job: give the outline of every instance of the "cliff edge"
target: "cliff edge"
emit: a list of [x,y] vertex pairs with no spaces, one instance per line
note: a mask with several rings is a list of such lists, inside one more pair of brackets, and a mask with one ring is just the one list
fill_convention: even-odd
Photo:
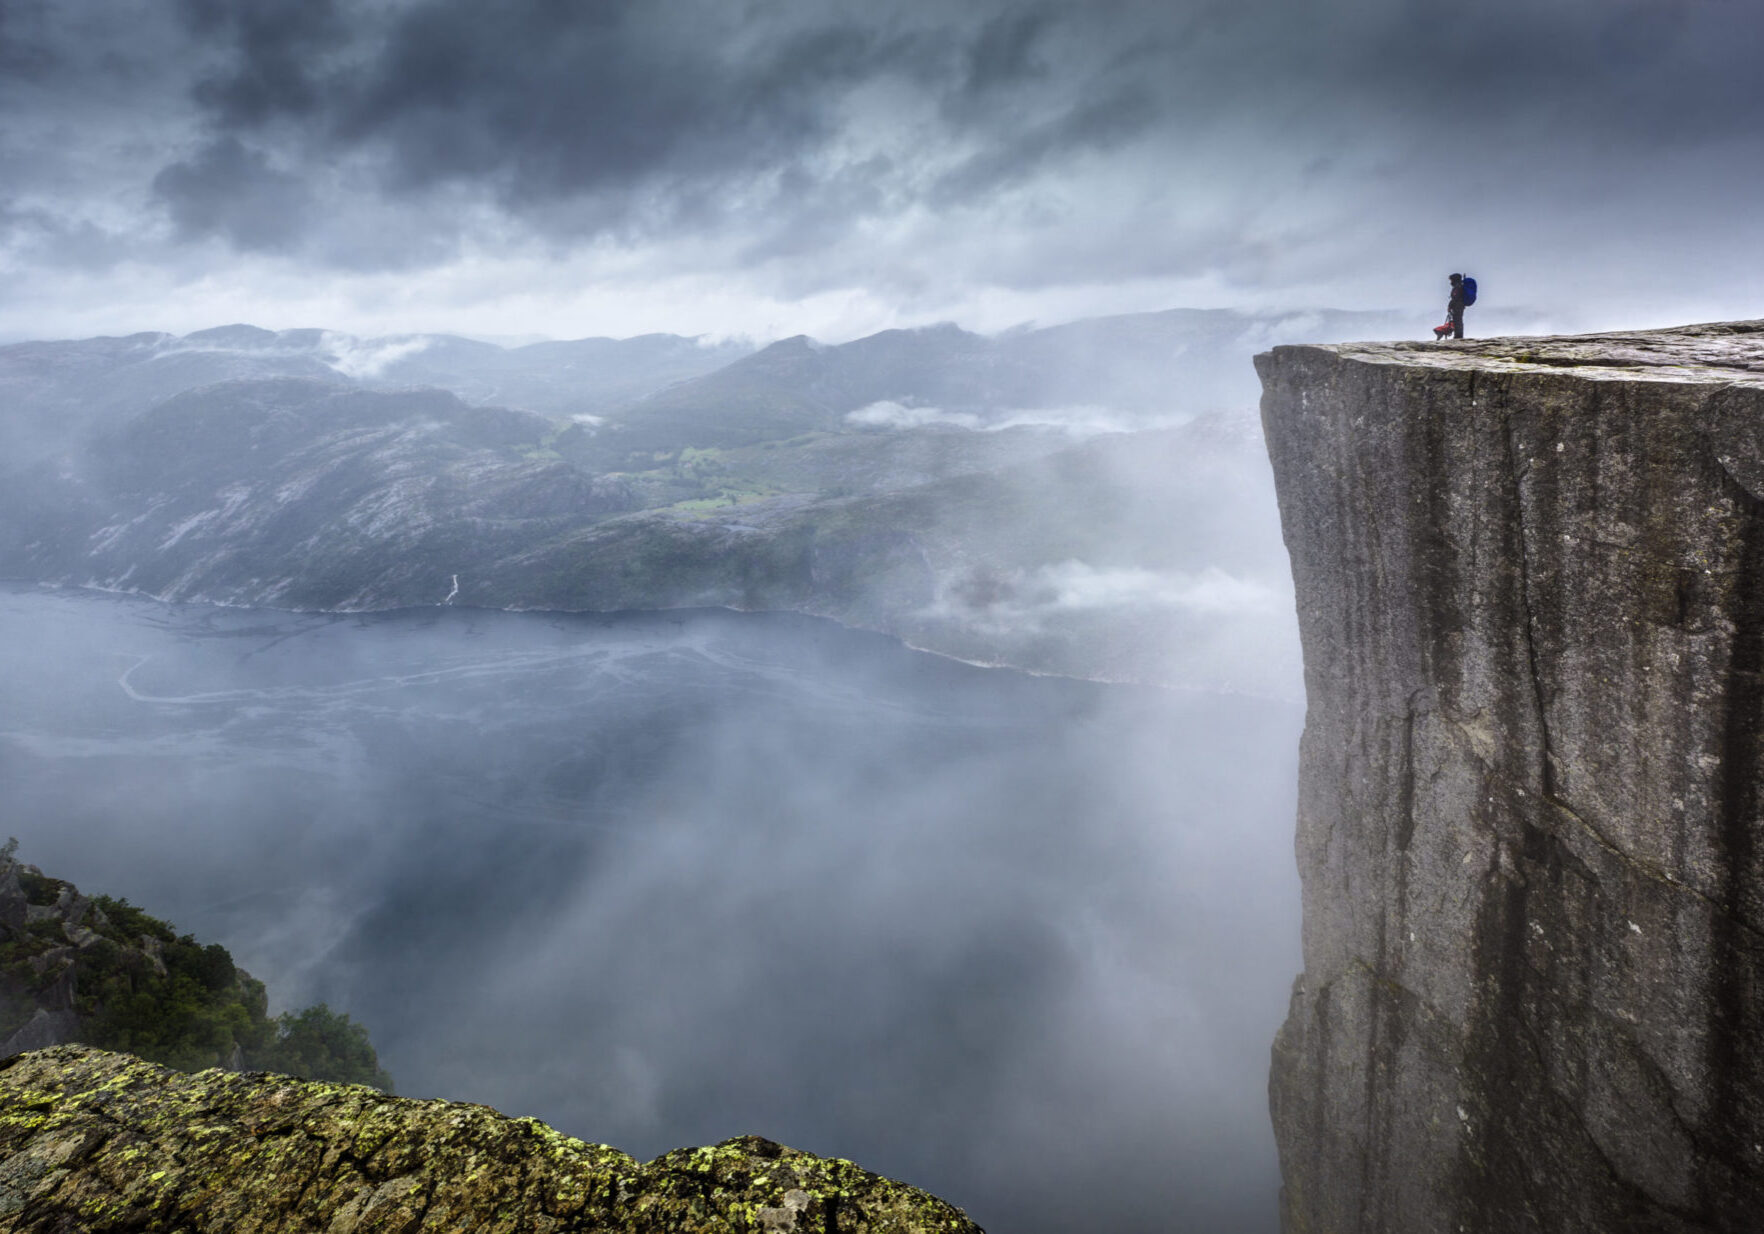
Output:
[[1304,889],[1304,966],[1274,1052],[1270,1094],[1284,1177],[1283,1220],[1288,1232],[1753,1231],[1764,1208],[1764,750],[1764,321],[1569,338],[1281,347],[1258,357],[1264,423],[1297,590],[1309,707],[1302,747],[1297,849]]
[[393,1098],[366,1087],[314,1083],[258,1073],[177,1073],[132,1057],[73,1045],[0,1061],[0,1232],[23,1234],[183,1231],[192,1234],[392,1234],[468,1230],[481,1234],[782,1234],[833,1231],[852,1234],[982,1234],[958,1209],[839,1159],[822,1159],[753,1136],[672,1152],[643,1164],[614,1149],[567,1138],[531,1119],[509,1119],[479,1105]]

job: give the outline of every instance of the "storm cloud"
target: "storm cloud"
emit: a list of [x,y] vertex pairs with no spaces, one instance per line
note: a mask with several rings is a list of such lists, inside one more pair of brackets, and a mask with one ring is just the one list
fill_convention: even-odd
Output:
[[606,320],[615,299],[634,327],[849,335],[903,321],[958,317],[983,329],[1023,318],[1173,304],[1388,307],[1436,295],[1444,270],[1474,265],[1494,302],[1576,322],[1743,309],[1761,287],[1730,255],[1762,238],[1754,218],[1764,103],[1754,66],[1764,45],[1764,14],[1729,0],[1503,0],[1457,7],[1403,0],[1248,5],[1190,2],[773,3],[396,0],[368,6],[286,0],[185,0],[180,4],[9,1],[0,12],[1,245],[18,272],[0,308],[0,330],[84,292],[55,280],[70,265],[108,269],[112,298],[198,284],[207,301],[296,316],[327,306],[351,329],[423,304],[430,328],[468,328],[484,314],[551,334]]

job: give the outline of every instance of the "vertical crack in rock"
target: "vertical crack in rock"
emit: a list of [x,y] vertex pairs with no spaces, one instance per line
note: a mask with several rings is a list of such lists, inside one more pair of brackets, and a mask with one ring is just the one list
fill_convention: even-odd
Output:
[[1743,928],[1752,915],[1748,897],[1757,895],[1756,829],[1759,825],[1760,721],[1764,711],[1764,504],[1722,467],[1726,495],[1740,514],[1732,606],[1732,650],[1721,721],[1717,832],[1722,859],[1720,911],[1714,914],[1710,951],[1709,1076],[1711,1144],[1698,1181],[1704,1208],[1718,1212],[1726,1207],[1733,1173],[1757,1168],[1760,1151],[1747,1130],[1758,1126],[1757,1093],[1748,1091],[1764,1063],[1757,1032],[1748,1032],[1748,1022],[1759,1019],[1758,938]]
[[1503,418],[1508,470],[1513,484],[1513,508],[1519,519],[1513,540],[1516,550],[1519,610],[1518,633],[1525,651],[1529,683],[1540,747],[1539,786],[1546,800],[1553,804],[1563,804],[1556,788],[1555,755],[1550,733],[1549,701],[1540,666],[1538,648],[1538,618],[1532,576],[1530,537],[1536,520],[1527,517],[1526,483],[1531,461],[1522,459],[1515,438],[1515,413],[1508,413]]
[[1282,1165],[1282,1219],[1288,1234],[1749,1233],[1764,1210],[1764,662],[1764,322],[1577,338],[1279,348],[1258,358],[1266,433],[1294,575],[1310,705],[1301,751],[1297,849],[1304,889],[1304,967],[1274,1049],[1269,1093]]

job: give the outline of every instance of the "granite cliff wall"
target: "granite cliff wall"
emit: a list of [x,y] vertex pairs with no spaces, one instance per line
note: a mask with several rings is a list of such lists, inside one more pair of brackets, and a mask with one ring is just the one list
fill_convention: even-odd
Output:
[[1264,421],[1297,589],[1309,708],[1302,748],[1297,848],[1304,889],[1304,968],[1275,1048],[1270,1094],[1284,1177],[1283,1220],[1288,1232],[1753,1231],[1764,1213],[1764,477],[1764,321],[1622,335],[1468,342],[1282,347],[1259,357]]

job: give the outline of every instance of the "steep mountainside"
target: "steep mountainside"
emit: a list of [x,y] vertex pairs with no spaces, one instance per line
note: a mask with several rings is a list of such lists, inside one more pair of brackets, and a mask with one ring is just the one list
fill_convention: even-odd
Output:
[[1263,414],[1298,595],[1309,711],[1301,754],[1298,850],[1304,889],[1304,969],[1274,1053],[1272,1092],[1288,1231],[1426,1234],[1466,1231],[1751,1231],[1764,1211],[1764,389],[1764,321],[1634,334],[1456,343],[1282,347],[1256,360],[1265,385]]
[[0,527],[0,569],[31,577],[132,588],[154,594],[295,607],[353,608],[441,600],[448,595],[450,566],[513,551],[565,523],[631,506],[626,486],[586,475],[541,450],[552,423],[532,413],[471,406],[444,391],[369,392],[308,380],[278,379],[208,385],[176,396],[94,440],[76,470],[34,474],[0,499],[10,515]]
[[271,1019],[264,985],[236,966],[220,944],[204,945],[122,900],[84,896],[71,884],[15,859],[13,841],[0,847],[0,1057],[73,1041],[122,1050],[184,1070],[251,1067],[315,1078],[369,1084],[389,1092],[391,1085],[363,1028],[321,1005]]
[[495,1234],[709,1234],[730,1231],[875,1234],[981,1234],[959,1209],[842,1160],[818,1158],[753,1136],[673,1152],[643,1164],[612,1148],[570,1139],[531,1119],[508,1119],[480,1105],[389,1098],[371,1089],[214,1072],[186,1077],[125,1056],[68,1046],[0,1061],[0,1228],[14,1234],[149,1234],[368,1234],[375,1231]]

